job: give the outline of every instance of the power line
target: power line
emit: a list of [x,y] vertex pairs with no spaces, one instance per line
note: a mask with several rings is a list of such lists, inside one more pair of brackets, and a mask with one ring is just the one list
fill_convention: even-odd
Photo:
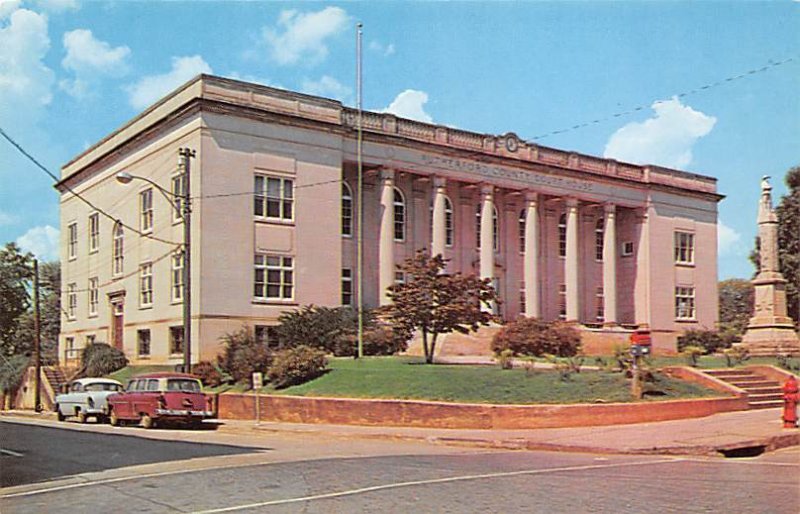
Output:
[[[702,85],[690,90],[685,91],[671,96],[681,98],[701,92],[757,74],[765,72],[777,67],[797,60],[798,56],[792,56],[780,61],[769,60],[766,65],[746,71],[737,75],[730,76],[724,79]],[[649,108],[655,104],[665,103],[665,100],[657,100],[651,104],[645,105],[641,105],[600,118],[538,135],[527,140],[526,142],[530,143],[556,135],[569,132],[614,119],[630,115]]]
[[[267,196],[265,192],[249,191],[230,193],[203,195],[192,197],[192,199],[208,199],[230,197],[252,195]],[[346,181],[343,179],[340,178],[331,180],[293,186],[295,190],[300,189],[335,183],[341,183]]]
[[[97,206],[67,185],[63,184],[64,189],[69,192],[89,206],[94,210],[102,214],[109,219],[143,237],[147,237],[153,240],[172,245],[179,245],[179,243],[156,237],[149,233],[145,233],[131,226],[124,223],[120,220]],[[0,134],[21,153],[40,169],[46,173],[54,182],[59,183],[59,178],[49,170],[27,151],[0,127]]]

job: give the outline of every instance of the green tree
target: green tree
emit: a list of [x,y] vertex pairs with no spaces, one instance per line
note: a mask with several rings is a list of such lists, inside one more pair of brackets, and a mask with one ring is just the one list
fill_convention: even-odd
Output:
[[739,334],[743,334],[753,313],[754,288],[751,282],[747,280],[734,278],[722,281],[718,283],[719,306],[719,322],[721,331],[733,331]]
[[[60,329],[61,299],[60,288],[61,284],[60,273],[60,262],[48,262],[39,264],[41,341],[42,363],[48,365],[57,362],[57,345]],[[17,318],[17,325],[13,337],[13,342],[17,352],[32,353],[35,337],[34,314],[32,305]]]
[[495,317],[481,307],[500,301],[489,279],[480,279],[473,275],[466,276],[459,273],[452,274],[444,273],[446,262],[441,255],[429,258],[423,249],[400,267],[408,279],[406,283],[393,285],[388,288],[391,304],[380,309],[395,329],[410,334],[417,330],[421,332],[426,363],[432,363],[438,335],[454,332],[466,333],[476,330],[481,325],[488,325]]
[[20,320],[20,316],[30,308],[30,300],[28,292],[28,282],[32,275],[31,263],[33,256],[29,253],[22,253],[14,242],[7,244],[0,252],[0,352],[6,356],[24,353],[27,348],[18,348],[15,336]]
[[795,166],[788,171],[785,178],[785,182],[788,188],[788,194],[782,197],[776,209],[776,213],[778,220],[778,236],[779,258],[781,272],[787,281],[787,288],[786,286],[788,310],[789,315],[794,318],[796,324],[800,324],[800,166]]

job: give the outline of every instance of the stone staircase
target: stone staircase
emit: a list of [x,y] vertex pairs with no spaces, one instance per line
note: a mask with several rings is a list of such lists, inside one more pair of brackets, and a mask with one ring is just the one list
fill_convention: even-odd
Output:
[[59,367],[54,367],[49,366],[45,367],[42,367],[42,373],[44,377],[50,385],[51,389],[57,394],[59,394],[63,385],[67,383],[68,380],[63,369]]
[[750,370],[744,369],[722,369],[718,370],[707,370],[705,373],[744,390],[748,393],[749,410],[782,407],[783,405],[781,385],[777,381],[769,379]]

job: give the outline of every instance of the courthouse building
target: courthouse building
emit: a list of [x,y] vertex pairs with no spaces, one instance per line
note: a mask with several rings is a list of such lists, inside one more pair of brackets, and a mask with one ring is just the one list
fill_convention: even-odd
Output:
[[[248,325],[260,338],[269,340],[280,313],[307,304],[331,306],[357,303],[357,210],[363,197],[364,304],[371,308],[386,302],[386,287],[404,278],[395,266],[422,247],[449,259],[448,270],[492,278],[502,300],[497,312],[507,321],[522,315],[575,321],[595,337],[618,335],[638,326],[650,328],[658,348],[673,348],[676,336],[688,328],[714,328],[717,321],[717,204],[720,199],[714,178],[655,166],[642,166],[526,143],[514,134],[490,135],[409,120],[385,113],[363,112],[363,190],[359,195],[357,169],[357,112],[336,101],[202,74],[176,90],[65,165],[57,188],[61,193],[61,258],[64,295],[59,354],[61,361],[72,359],[87,342],[103,341],[123,349],[133,364],[182,362],[182,221],[169,198],[152,185],[180,194],[179,147],[197,151],[191,162],[192,229],[192,361],[214,359],[222,335]],[[122,185],[114,177],[122,171],[143,179]],[[69,191],[81,194],[91,206]]]

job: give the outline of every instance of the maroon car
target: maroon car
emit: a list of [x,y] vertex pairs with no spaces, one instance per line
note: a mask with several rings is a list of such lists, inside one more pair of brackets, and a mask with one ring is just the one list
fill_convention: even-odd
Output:
[[213,417],[212,406],[212,399],[203,394],[201,383],[197,376],[181,373],[162,372],[139,375],[129,380],[125,392],[110,395],[107,400],[107,416],[112,426],[116,426],[125,421],[138,421],[143,428],[153,428],[157,423],[178,422],[200,425],[204,419]]

